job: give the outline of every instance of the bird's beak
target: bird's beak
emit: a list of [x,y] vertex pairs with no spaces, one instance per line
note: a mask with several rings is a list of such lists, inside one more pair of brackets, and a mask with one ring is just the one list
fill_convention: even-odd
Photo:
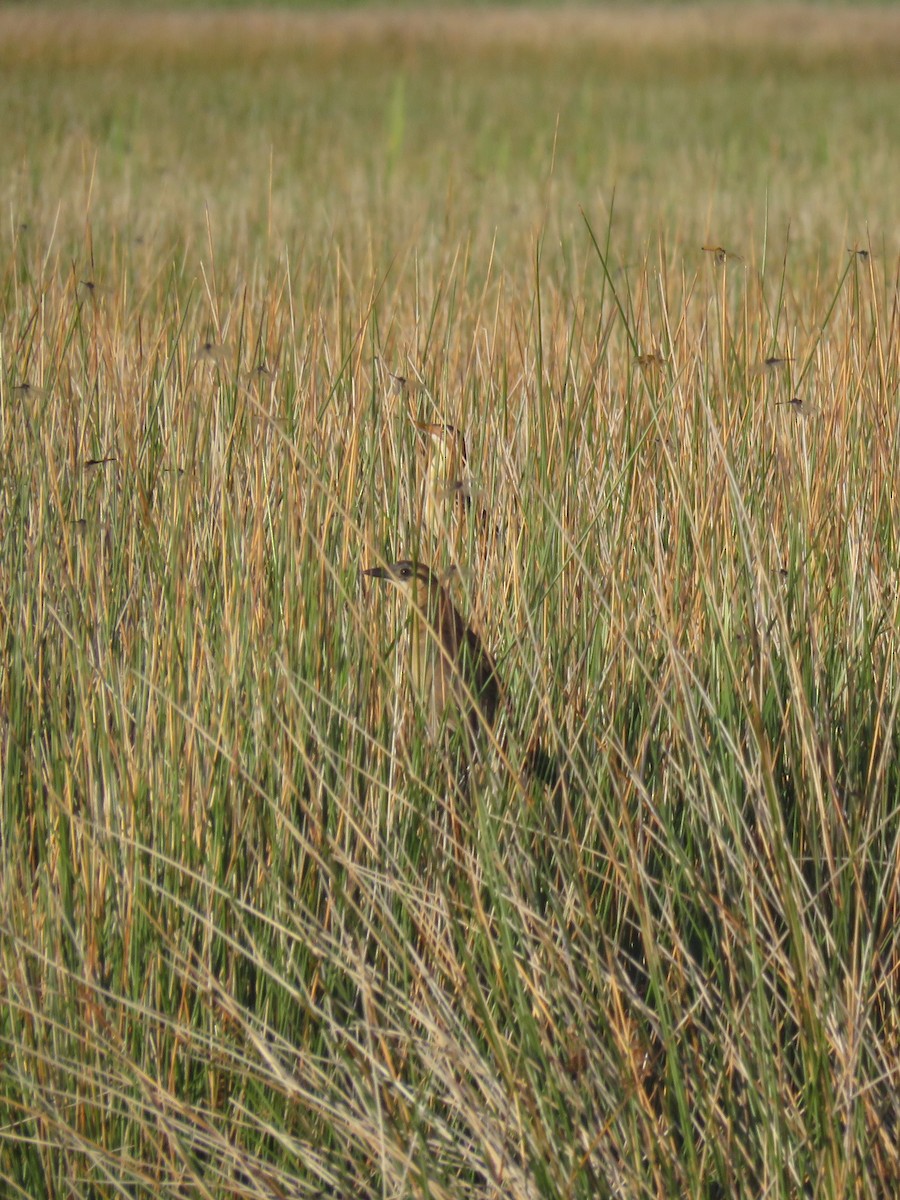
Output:
[[372,567],[374,568],[363,569],[362,574],[369,577],[379,579],[388,579],[391,577],[389,572],[386,568],[380,567]]

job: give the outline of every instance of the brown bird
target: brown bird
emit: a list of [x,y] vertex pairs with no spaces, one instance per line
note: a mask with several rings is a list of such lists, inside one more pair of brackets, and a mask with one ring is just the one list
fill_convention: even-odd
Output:
[[444,723],[462,715],[470,733],[476,736],[483,725],[493,726],[500,709],[504,691],[495,663],[476,632],[469,626],[453,604],[441,579],[426,565],[409,560],[400,560],[388,566],[366,569],[364,575],[393,583],[404,592],[411,611],[411,669],[414,685],[420,697],[429,704],[432,732],[436,732]]
[[[485,725],[492,727],[507,702],[506,691],[494,661],[476,632],[469,626],[453,604],[441,579],[426,565],[409,560],[401,560],[388,566],[367,569],[362,573],[372,578],[384,579],[402,589],[410,606],[412,617],[410,662],[414,685],[420,698],[429,705],[430,727],[433,736],[443,727],[461,726],[468,737],[470,751],[475,751],[479,734]],[[559,763],[533,738],[522,763],[523,776],[534,779],[556,792],[561,777]],[[469,767],[467,763],[459,779],[463,791],[469,787]],[[501,733],[498,740],[505,751],[505,735]]]
[[471,506],[471,496],[467,478],[467,450],[464,433],[451,424],[420,421],[413,414],[412,419],[415,428],[427,438],[428,455],[422,502],[421,520],[437,543],[444,544],[449,540],[457,549]]

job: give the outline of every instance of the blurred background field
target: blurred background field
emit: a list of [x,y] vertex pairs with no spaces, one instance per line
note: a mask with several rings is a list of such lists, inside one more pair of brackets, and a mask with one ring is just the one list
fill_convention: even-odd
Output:
[[[121,5],[0,6],[0,647],[0,1178],[9,1196],[888,1196],[900,1189],[897,684],[898,190],[900,183],[900,13],[889,6],[814,5],[270,9]],[[359,568],[404,554],[459,568],[452,594],[499,659],[510,697],[509,742],[460,794],[452,748],[431,742],[404,680],[403,609],[359,579]],[[470,495],[488,519],[441,546],[418,526],[425,461],[410,415],[466,430]],[[558,788],[544,790],[516,767],[538,741],[561,764]]]

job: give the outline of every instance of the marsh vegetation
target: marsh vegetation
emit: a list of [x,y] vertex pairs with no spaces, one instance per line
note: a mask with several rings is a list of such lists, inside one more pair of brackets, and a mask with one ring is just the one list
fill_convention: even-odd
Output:
[[[0,255],[0,1175],[8,1196],[883,1197],[900,1189],[898,624],[898,244],[900,18],[892,10],[750,8],[541,13],[385,14],[0,12],[2,236]],[[451,591],[499,665],[513,714],[504,753],[485,752],[475,787],[459,792],[451,739],[434,739],[403,677],[405,614],[359,570],[402,557],[456,569]],[[412,417],[465,432],[465,491],[485,519],[468,522],[449,552],[420,517],[428,464]],[[538,743],[561,764],[553,795],[515,767]]]

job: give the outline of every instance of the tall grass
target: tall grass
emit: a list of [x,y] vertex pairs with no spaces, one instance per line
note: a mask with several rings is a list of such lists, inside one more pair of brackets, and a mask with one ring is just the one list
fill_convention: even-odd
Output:
[[[511,63],[503,39],[441,57],[428,42],[401,43],[402,75],[386,43],[356,33],[323,58],[290,42],[248,64],[213,23],[209,42],[160,41],[138,74],[136,51],[84,37],[89,63],[47,31],[44,61],[4,43],[3,98],[16,118],[1,153],[7,174],[0,369],[0,1177],[9,1196],[886,1196],[898,1189],[898,512],[893,483],[898,429],[897,253],[886,216],[898,180],[886,114],[898,85],[875,64],[864,93],[823,57],[783,62],[763,87],[764,126],[750,121],[751,76],[650,46],[650,60],[568,43]],[[461,795],[452,751],[430,741],[404,678],[404,613],[359,578],[359,567],[407,552],[460,568],[453,595],[496,654],[511,700],[510,737]],[[473,500],[489,518],[453,556],[417,526],[424,466],[409,409],[466,429]],[[538,741],[561,765],[555,791],[525,780],[519,766]]]

